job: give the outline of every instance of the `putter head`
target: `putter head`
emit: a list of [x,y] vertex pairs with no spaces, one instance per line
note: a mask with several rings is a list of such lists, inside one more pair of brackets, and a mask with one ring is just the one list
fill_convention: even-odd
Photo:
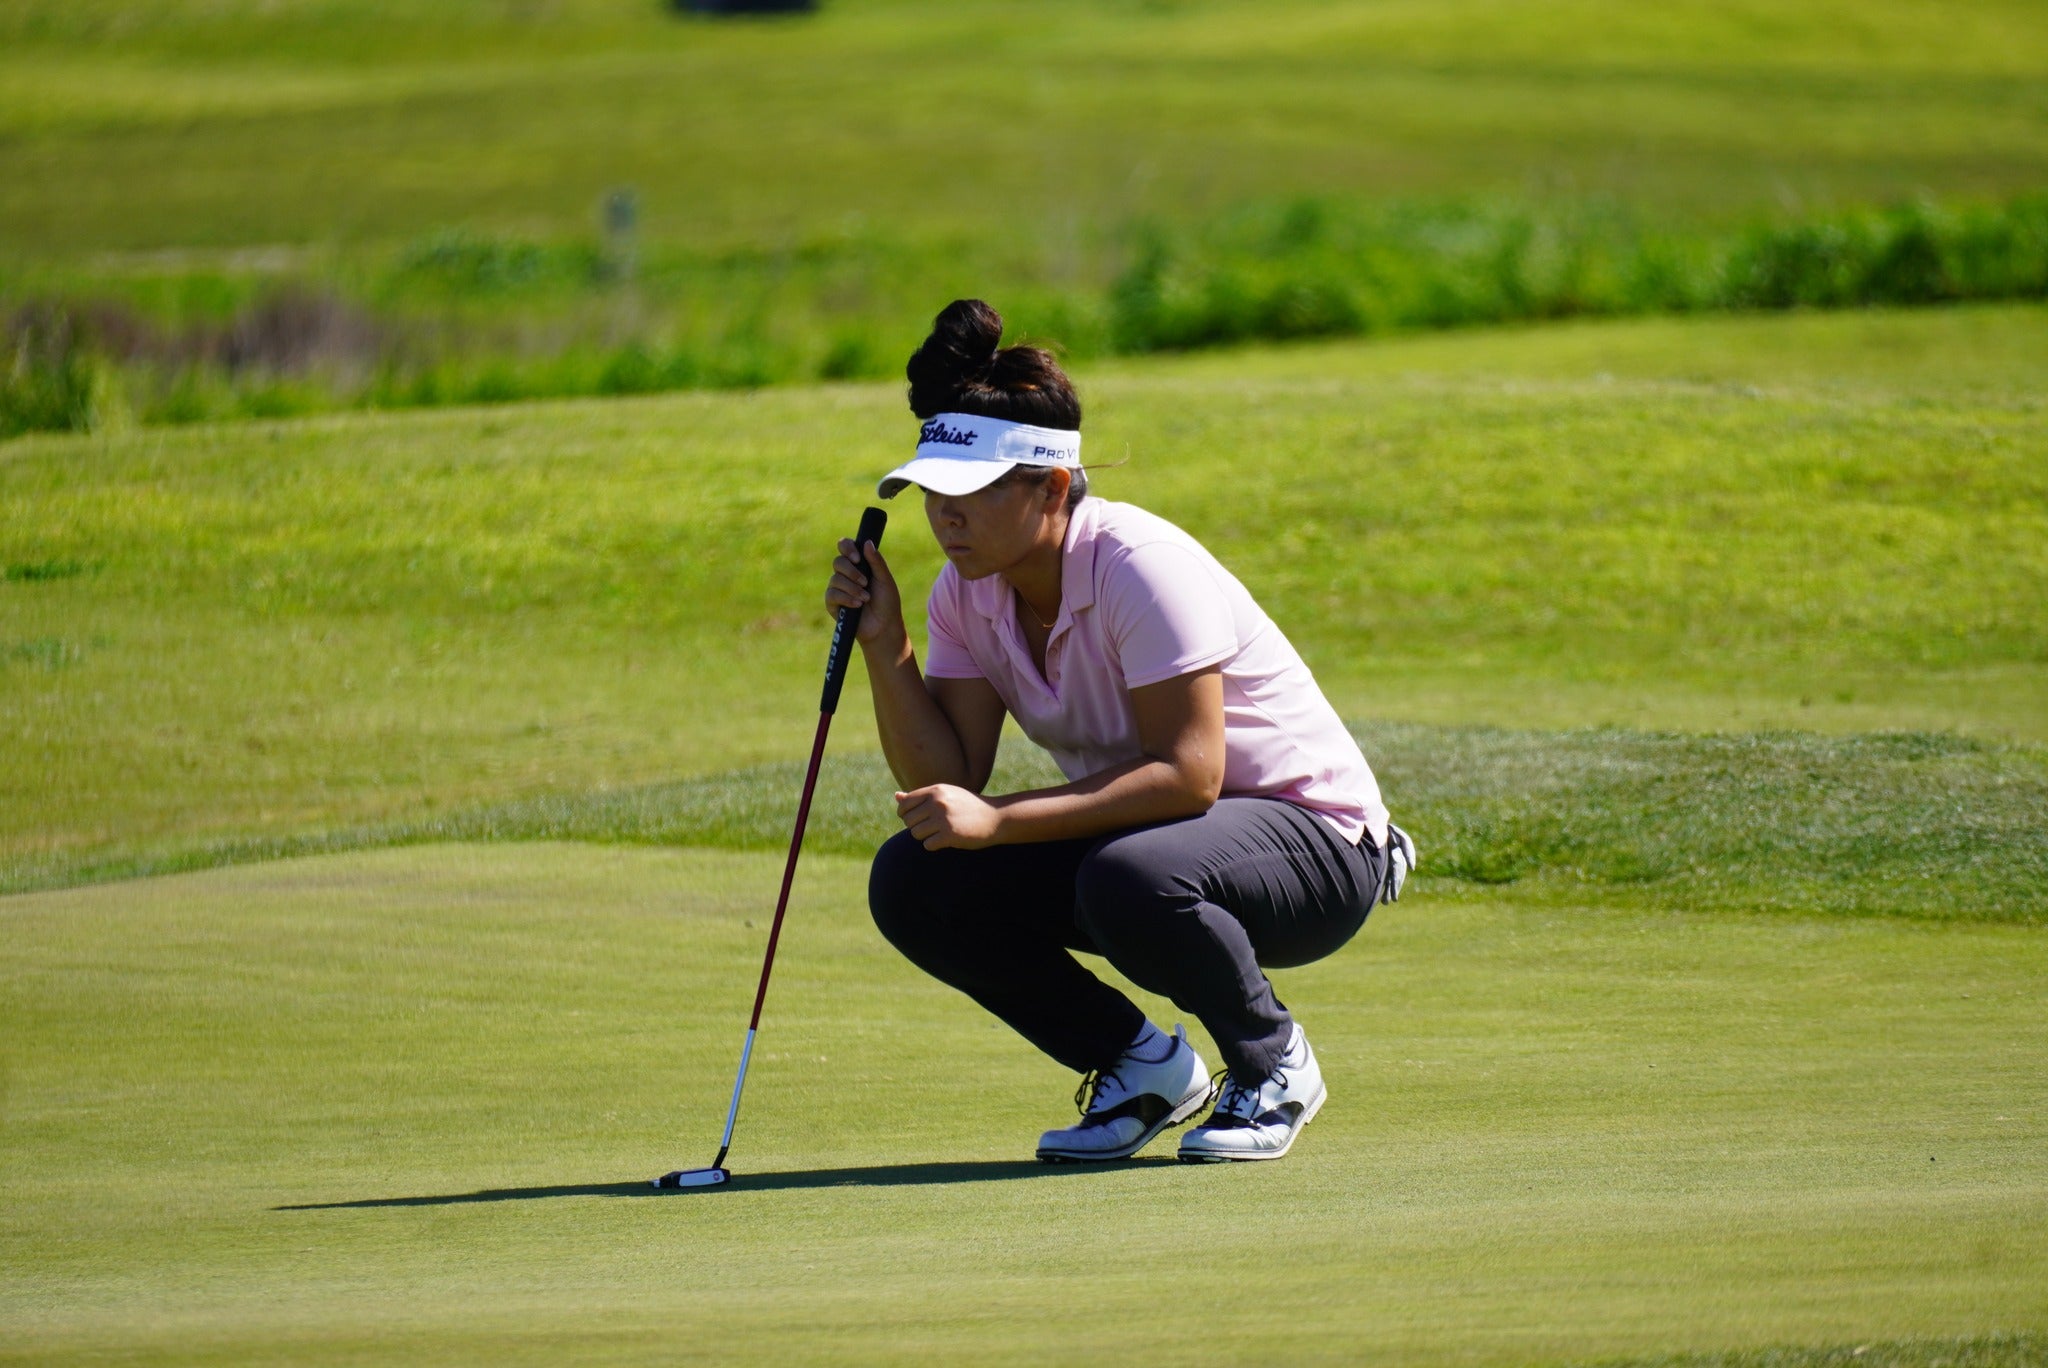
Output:
[[653,1181],[652,1186],[660,1190],[677,1190],[710,1187],[726,1183],[731,1175],[723,1166],[671,1172]]

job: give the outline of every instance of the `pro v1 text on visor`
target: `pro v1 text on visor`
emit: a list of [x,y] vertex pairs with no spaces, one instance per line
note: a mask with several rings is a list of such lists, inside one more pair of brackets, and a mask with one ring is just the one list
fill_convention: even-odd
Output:
[[882,498],[891,498],[911,484],[945,495],[965,495],[985,487],[1016,466],[1081,468],[1079,431],[1047,428],[976,415],[940,412],[922,425],[915,457],[880,480],[877,491]]

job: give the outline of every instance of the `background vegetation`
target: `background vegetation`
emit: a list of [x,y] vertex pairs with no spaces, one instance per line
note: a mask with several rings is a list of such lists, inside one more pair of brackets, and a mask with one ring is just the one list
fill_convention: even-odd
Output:
[[[1916,4],[1667,5],[1651,18],[1596,4],[1229,5],[1212,0],[1012,7],[907,3],[830,6],[801,23],[678,22],[651,0],[471,1],[449,5],[181,3],[151,9],[27,0],[0,17],[0,315],[14,375],[0,383],[0,435],[32,428],[598,394],[888,375],[936,301],[975,291],[1000,299],[1079,355],[1565,315],[2041,297],[2048,284],[2043,127],[2048,21],[2029,3],[1983,3],[1936,23]],[[624,187],[639,208],[630,234],[602,232],[599,207]]]
[[[348,292],[334,284],[181,282],[231,311],[161,323],[113,299],[37,299],[14,314],[14,377],[0,388],[0,433],[242,416],[275,417],[341,407],[393,408],[888,376],[901,367],[891,345],[916,330],[924,250],[872,240],[817,244],[795,253],[666,254],[626,275],[620,252],[586,244],[558,247],[467,232],[439,232],[407,247]],[[1612,210],[1542,213],[1485,204],[1374,208],[1313,197],[1250,207],[1174,229],[1150,222],[1125,231],[1124,264],[1106,288],[1055,287],[1036,277],[996,277],[1070,358],[1587,316],[1925,305],[2048,297],[2048,197],[1952,209],[1921,203],[1754,227],[1729,235],[1648,234]]]

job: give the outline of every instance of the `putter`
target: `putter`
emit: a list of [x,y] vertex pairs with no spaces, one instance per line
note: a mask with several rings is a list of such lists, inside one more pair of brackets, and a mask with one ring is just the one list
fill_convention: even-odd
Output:
[[[832,716],[836,710],[862,609],[856,606],[839,609],[829,650],[818,724],[761,973],[717,1156],[709,1167],[671,1172],[652,1182],[657,1189],[674,1190],[711,1187],[726,1183],[731,1175],[724,1165],[729,1151],[752,1050],[758,1030],[770,976]],[[888,519],[885,510],[867,507],[855,538],[857,559],[871,541],[878,547]]]

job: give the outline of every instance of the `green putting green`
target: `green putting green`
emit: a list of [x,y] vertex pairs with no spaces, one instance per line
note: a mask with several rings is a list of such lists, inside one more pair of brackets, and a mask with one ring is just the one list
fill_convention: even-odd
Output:
[[1832,1362],[1820,1346],[1889,1345],[1874,1363],[2039,1361],[2048,1310],[2048,1037],[2039,1009],[2048,942],[2019,926],[1732,915],[1431,897],[1427,879],[1336,958],[1277,979],[1322,1055],[1333,1099],[1290,1159],[1261,1167],[1184,1167],[1156,1157],[1095,1170],[1029,1163],[1036,1132],[1065,1116],[1073,1079],[893,956],[864,918],[861,861],[818,855],[803,866],[724,1190],[651,1196],[645,1179],[714,1151],[781,861],[777,855],[510,844],[371,852],[20,896],[0,902],[5,1114],[0,1134],[0,1357],[26,1361],[1041,1361],[1078,1351],[1139,1361],[1561,1362],[1794,1347],[1768,1363]]

